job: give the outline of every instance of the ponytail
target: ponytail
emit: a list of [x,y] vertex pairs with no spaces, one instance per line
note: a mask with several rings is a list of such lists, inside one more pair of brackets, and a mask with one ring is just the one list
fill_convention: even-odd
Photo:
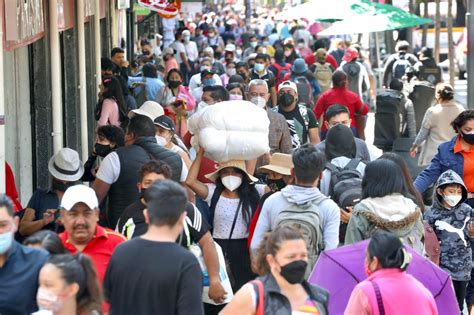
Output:
[[101,310],[102,298],[102,293],[98,283],[97,274],[94,266],[91,259],[86,255],[82,253],[79,253],[74,256],[77,260],[81,266],[85,274],[85,279],[84,283],[80,284],[80,288],[76,298],[77,302],[77,306],[78,314],[89,311],[96,310]]

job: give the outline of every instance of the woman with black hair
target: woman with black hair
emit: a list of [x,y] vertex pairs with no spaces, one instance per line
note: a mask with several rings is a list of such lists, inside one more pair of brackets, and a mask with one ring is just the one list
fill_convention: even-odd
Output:
[[379,159],[367,165],[362,182],[362,200],[354,208],[346,230],[345,243],[346,245],[370,238],[377,229],[386,230],[395,234],[414,249],[422,254],[424,247],[422,241],[424,233],[421,210],[412,200],[405,179],[402,175],[402,169],[394,162],[387,159]]
[[98,126],[111,125],[124,128],[126,127],[125,122],[128,121],[127,116],[127,106],[124,97],[121,85],[118,79],[114,77],[105,77],[102,81],[99,96],[99,101],[96,107],[95,114]]
[[211,212],[209,221],[213,227],[213,238],[222,248],[225,256],[229,263],[231,272],[235,282],[233,287],[234,291],[255,277],[251,270],[249,253],[247,247],[248,227],[262,195],[270,190],[265,185],[253,184],[258,180],[248,173],[245,166],[245,161],[232,161],[221,163],[216,171],[205,176],[214,184],[204,184],[197,179],[202,159],[204,155],[204,151],[201,147],[190,169],[186,182],[187,186],[191,189],[210,206]]
[[37,303],[40,309],[50,311],[52,315],[63,314],[76,314],[80,315],[93,314],[101,314],[102,298],[95,269],[91,259],[85,254],[80,253],[74,256],[68,254],[56,255],[51,256],[39,272],[39,286],[37,296]]
[[41,230],[28,237],[23,241],[23,245],[29,246],[30,247],[41,248],[47,251],[52,255],[62,254],[66,254],[67,252],[62,243],[62,242],[57,233],[49,230]]
[[229,100],[246,100],[245,95],[245,89],[243,85],[239,83],[235,82],[227,85],[226,88],[229,93]]
[[439,83],[436,87],[435,97],[437,104],[429,108],[426,112],[422,122],[421,127],[415,140],[410,150],[411,157],[415,157],[418,150],[421,146],[421,151],[418,164],[422,166],[428,165],[436,153],[439,145],[444,142],[449,140],[455,136],[455,130],[453,131],[450,124],[465,108],[454,101],[454,90],[452,86],[446,83]]
[[411,256],[397,236],[391,233],[383,231],[378,231],[372,237],[367,248],[365,263],[365,269],[368,279],[359,283],[353,290],[344,314],[348,315],[379,314],[384,314],[388,315],[397,314],[416,314],[433,315],[438,314],[437,305],[431,293],[422,283],[406,272],[406,269],[411,261]]

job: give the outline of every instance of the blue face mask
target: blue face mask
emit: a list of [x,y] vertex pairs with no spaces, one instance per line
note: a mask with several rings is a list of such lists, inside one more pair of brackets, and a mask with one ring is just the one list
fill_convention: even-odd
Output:
[[207,79],[202,82],[203,86],[212,86],[216,85],[216,81],[213,77],[212,79]]
[[13,240],[13,233],[10,231],[0,234],[0,255],[4,254],[11,248]]
[[255,71],[260,72],[264,71],[265,69],[265,65],[261,63],[255,63],[254,68]]

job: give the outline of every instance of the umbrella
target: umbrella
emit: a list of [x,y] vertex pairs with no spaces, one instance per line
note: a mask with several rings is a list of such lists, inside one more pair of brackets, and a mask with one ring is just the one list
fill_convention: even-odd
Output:
[[[316,265],[310,277],[309,282],[316,284],[328,290],[330,294],[329,305],[329,314],[343,314],[349,300],[351,292],[357,284],[367,278],[364,269],[364,262],[366,249],[368,244],[368,240],[331,250],[323,251],[320,256]],[[458,314],[459,311],[451,280],[447,273],[416,252],[408,246],[405,246],[414,258],[406,271],[420,281],[432,294],[436,301],[439,314]]]
[[351,7],[353,14],[340,21],[335,23],[330,27],[318,34],[321,35],[334,35],[351,34],[392,30],[426,24],[433,21],[429,19],[420,17],[388,4],[366,2],[366,0],[361,0],[360,3],[354,3]]
[[277,14],[275,19],[282,20],[297,20],[303,17],[310,21],[335,21],[342,20],[351,14],[351,10],[350,6],[354,3],[354,0],[334,0],[330,1],[322,0],[309,0],[311,1],[292,7]]

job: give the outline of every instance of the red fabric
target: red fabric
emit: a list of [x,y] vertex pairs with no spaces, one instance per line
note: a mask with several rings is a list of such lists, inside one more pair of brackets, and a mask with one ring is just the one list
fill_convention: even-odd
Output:
[[[341,88],[332,88],[322,94],[318,99],[314,108],[314,112],[318,120],[326,111],[331,105],[338,104],[348,107],[350,113],[350,117],[352,120],[351,127],[357,127],[355,117],[355,113],[359,113],[363,115],[367,115],[369,109],[367,105],[362,102],[359,96],[355,93],[349,90],[345,87]],[[327,131],[326,124],[323,124],[321,131]]]
[[260,204],[259,204],[250,222],[249,227],[249,232],[247,240],[247,247],[250,251],[250,247],[253,236],[256,226],[261,210],[262,205]]
[[[198,180],[203,183],[214,183],[204,176],[213,172],[217,169],[218,165],[216,162],[209,159],[205,157],[204,156],[201,163],[201,167],[198,174]],[[189,149],[191,146],[191,139],[193,135],[189,132],[187,132],[183,137],[183,142]]]
[[8,163],[5,162],[5,167],[6,189],[6,195],[8,196],[12,199],[15,209],[13,209],[17,212],[21,211],[23,208],[19,200],[18,199],[18,194],[16,186],[15,181],[14,175],[11,168]]
[[[328,54],[326,56],[326,62],[327,62],[334,68],[332,69],[337,69],[338,67],[337,61],[332,55]],[[313,65],[316,61],[315,55],[313,54],[310,55],[305,58],[305,61],[308,66],[309,66]]]

